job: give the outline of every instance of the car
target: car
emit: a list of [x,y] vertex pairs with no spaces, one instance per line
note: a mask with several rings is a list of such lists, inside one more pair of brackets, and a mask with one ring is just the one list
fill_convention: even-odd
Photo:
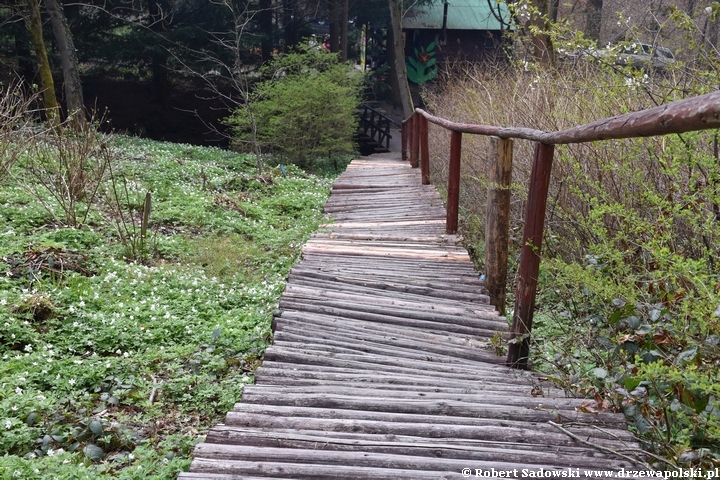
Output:
[[571,52],[559,51],[560,58],[575,65],[581,59],[592,61],[601,61],[620,66],[629,66],[643,70],[661,70],[667,68],[675,62],[675,58],[671,50],[662,46],[639,43],[628,43],[630,44],[608,45],[605,49],[600,49],[589,47],[575,50]]
[[640,69],[663,69],[669,66],[675,62],[675,58],[672,52],[668,48],[660,46],[638,43],[618,46],[616,52],[615,63],[619,65],[628,65]]

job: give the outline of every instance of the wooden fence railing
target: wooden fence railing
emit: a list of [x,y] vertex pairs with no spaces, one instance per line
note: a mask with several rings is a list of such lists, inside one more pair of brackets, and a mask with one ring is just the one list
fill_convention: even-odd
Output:
[[513,139],[531,140],[536,143],[530,180],[518,278],[507,363],[516,368],[526,369],[529,352],[529,338],[531,332],[548,192],[555,145],[603,140],[644,137],[710,129],[720,127],[720,91],[633,113],[603,119],[562,131],[549,132],[519,127],[503,127],[455,123],[418,109],[402,123],[402,157],[409,160],[413,167],[421,167],[422,184],[430,183],[429,169],[428,123],[432,123],[451,131],[451,141],[449,166],[446,231],[454,234],[458,229],[458,215],[462,133],[492,136],[492,159],[489,174],[488,203],[486,225],[486,285],[491,297],[491,301],[502,315],[505,308],[505,287],[507,279],[508,229]]
[[392,136],[390,133],[391,125],[398,127],[396,122],[382,113],[368,105],[362,104],[363,109],[359,117],[359,125],[362,130],[363,135],[368,138],[379,146],[389,149],[389,143]]

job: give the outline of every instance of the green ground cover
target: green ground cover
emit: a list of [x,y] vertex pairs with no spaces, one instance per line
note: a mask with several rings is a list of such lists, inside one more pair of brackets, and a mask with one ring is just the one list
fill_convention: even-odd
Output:
[[[111,160],[93,200],[78,195],[77,210],[90,206],[86,220],[69,228],[63,200],[57,200],[34,172],[42,171],[27,155],[19,158],[0,188],[0,439],[0,478],[171,478],[188,467],[192,447],[240,398],[244,384],[253,383],[253,373],[271,336],[270,321],[290,267],[298,260],[301,245],[322,220],[322,211],[334,174],[312,175],[292,166],[256,171],[254,158],[216,149],[114,137],[99,146]],[[150,190],[152,203],[147,234],[138,235],[145,197]]]

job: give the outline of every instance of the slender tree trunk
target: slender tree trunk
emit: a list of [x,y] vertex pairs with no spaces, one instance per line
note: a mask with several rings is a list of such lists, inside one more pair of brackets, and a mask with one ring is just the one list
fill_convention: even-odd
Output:
[[549,0],[533,0],[532,3],[539,13],[533,14],[530,20],[530,25],[540,33],[531,33],[532,49],[533,57],[539,62],[552,65],[555,63],[555,53],[551,38],[547,32],[549,25],[549,15],[550,11],[549,4]]
[[559,7],[560,0],[550,0],[550,6],[549,15],[550,21],[554,23],[558,21]]
[[328,6],[329,12],[329,35],[330,51],[335,53],[340,51],[340,36],[341,0],[330,0]]
[[57,0],[45,0],[45,5],[50,17],[52,27],[60,57],[63,74],[64,84],[65,101],[68,117],[73,118],[75,122],[80,122],[84,121],[84,108],[82,88],[79,71],[77,57],[71,32],[66,18],[63,11],[62,7]]
[[272,0],[260,0],[259,5],[260,11],[258,15],[258,20],[261,32],[262,32],[261,45],[261,57],[263,62],[269,61],[272,55],[273,41],[273,25],[272,21],[273,17],[272,4]]
[[[404,118],[408,118],[414,111],[407,78],[404,49],[404,39],[402,33],[402,13],[398,0],[389,0],[389,5],[391,18],[392,40],[392,45],[394,60],[394,68],[398,86],[398,91],[403,111]],[[389,44],[387,48],[392,48]]]
[[32,59],[32,52],[30,49],[30,39],[22,25],[14,25],[15,30],[14,41],[14,51],[15,55],[18,60],[18,74],[27,89],[34,83],[35,69]]
[[590,0],[587,5],[586,26],[586,36],[589,38],[600,42],[601,27],[603,6],[603,0]]
[[338,0],[341,5],[340,26],[340,53],[341,61],[346,62],[348,59],[348,33],[349,11],[349,0]]
[[299,39],[297,37],[297,4],[298,0],[283,0],[283,22],[285,45],[285,51],[289,51],[294,46],[298,43]]
[[53,122],[59,121],[59,107],[55,93],[55,88],[53,79],[42,34],[42,22],[39,5],[37,0],[26,0],[29,7],[29,14],[26,18],[26,23],[31,39],[38,66],[43,92],[43,102],[49,119]]

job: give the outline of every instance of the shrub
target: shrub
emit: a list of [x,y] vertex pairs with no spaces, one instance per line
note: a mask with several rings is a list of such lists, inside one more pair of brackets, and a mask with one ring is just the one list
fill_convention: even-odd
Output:
[[234,147],[243,150],[257,145],[262,152],[272,153],[289,162],[310,167],[316,158],[328,156],[336,152],[352,152],[354,148],[352,139],[357,123],[355,112],[361,94],[362,75],[350,66],[340,63],[337,55],[309,48],[276,57],[262,72],[268,79],[258,84],[245,105],[235,110],[226,122],[232,127]]
[[[678,135],[557,147],[549,198],[532,350],[534,367],[560,382],[570,393],[592,396],[598,402],[587,411],[610,408],[625,412],[633,429],[659,453],[679,465],[711,468],[720,458],[720,412],[717,367],[720,363],[720,286],[717,267],[720,250],[720,167],[717,156],[717,137],[713,131]],[[686,78],[679,75],[652,76],[626,70],[614,71],[590,65],[564,71],[478,68],[453,77],[425,96],[434,113],[459,122],[558,130],[616,114],[647,108],[694,93]],[[463,141],[461,204],[463,234],[482,260],[487,179],[486,139],[468,135]],[[533,143],[515,140],[510,267],[517,266]],[[430,126],[432,169],[435,184],[446,184],[448,133]]]

